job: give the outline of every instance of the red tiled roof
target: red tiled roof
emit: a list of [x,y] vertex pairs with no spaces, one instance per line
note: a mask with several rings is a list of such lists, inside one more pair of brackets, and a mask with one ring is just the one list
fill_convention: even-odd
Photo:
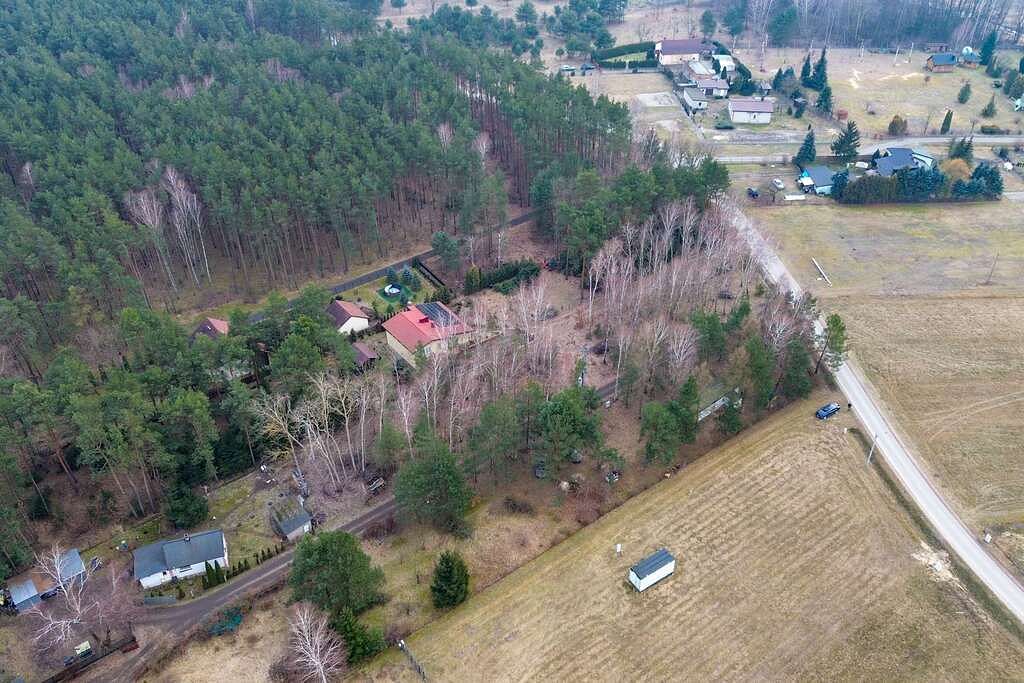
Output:
[[213,339],[218,337],[228,335],[230,327],[228,321],[210,317],[206,317],[195,330],[195,334],[203,334]]
[[[383,323],[383,327],[400,343],[412,352],[420,345],[427,346],[432,342],[466,333],[470,328],[442,303],[436,302],[431,304],[412,305]],[[433,320],[429,312],[431,308],[444,318],[438,321],[436,314]],[[449,324],[444,324],[443,320],[447,320]]]
[[353,303],[341,300],[333,300],[327,308],[326,312],[334,321],[337,326],[344,325],[349,319],[354,317],[368,319],[369,317],[359,306]]

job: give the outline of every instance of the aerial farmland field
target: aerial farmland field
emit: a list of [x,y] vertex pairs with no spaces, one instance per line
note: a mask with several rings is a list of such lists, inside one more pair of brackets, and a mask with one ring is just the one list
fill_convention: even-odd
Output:
[[[996,531],[996,544],[1023,570],[1024,552],[1014,525],[1024,521],[1024,425],[1020,419],[1024,380],[1024,236],[1020,231],[1021,205],[1004,199],[998,203],[955,204],[852,208],[830,203],[812,206],[754,209],[749,212],[779,246],[781,256],[795,276],[818,297],[824,312],[839,311],[847,321],[853,353],[933,478],[973,529]],[[828,274],[832,287],[821,280],[810,258],[816,258]]]
[[[873,468],[865,467],[863,442],[844,429],[852,424],[846,415],[824,424],[812,419],[813,407],[834,397],[822,392],[748,430],[677,475],[621,506],[406,640],[433,680],[568,680],[846,679],[1013,678],[1022,676],[1024,647],[983,612],[950,572],[941,555],[928,548]],[[640,595],[625,582],[629,566],[661,546],[677,556],[676,574]],[[412,672],[400,654],[393,653],[364,672],[375,680],[412,679]],[[621,558],[613,550],[618,542],[624,547]]]

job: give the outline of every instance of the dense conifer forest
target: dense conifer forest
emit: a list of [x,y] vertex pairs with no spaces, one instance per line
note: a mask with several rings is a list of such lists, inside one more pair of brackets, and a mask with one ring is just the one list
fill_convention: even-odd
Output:
[[[257,326],[235,315],[230,336],[218,343],[194,342],[170,316],[182,295],[218,281],[252,297],[274,288],[298,288],[306,278],[382,258],[411,241],[426,241],[437,229],[460,235],[477,229],[504,198],[527,205],[536,179],[589,166],[607,174],[626,163],[631,129],[626,109],[549,76],[511,54],[465,44],[443,27],[425,24],[405,32],[376,27],[377,3],[324,0],[214,0],[196,4],[170,0],[15,0],[0,7],[0,146],[4,179],[0,191],[0,362],[0,433],[5,445],[0,458],[0,576],[25,564],[33,540],[29,520],[60,514],[43,481],[58,478],[77,492],[88,471],[103,478],[103,491],[88,505],[97,519],[112,511],[140,516],[161,508],[183,526],[205,514],[193,487],[254,462],[253,405],[270,378],[285,397],[309,375],[329,367],[341,374],[351,371],[351,347],[325,320],[326,291],[308,287],[292,310],[272,296]],[[240,364],[257,377],[250,387],[222,372]]]

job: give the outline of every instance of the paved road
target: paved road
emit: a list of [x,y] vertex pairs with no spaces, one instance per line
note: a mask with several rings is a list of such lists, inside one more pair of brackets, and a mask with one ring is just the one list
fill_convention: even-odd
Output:
[[[837,383],[869,435],[877,439],[877,451],[884,459],[904,490],[914,502],[941,539],[1016,618],[1024,624],[1024,587],[988,553],[979,540],[948,505],[894,429],[893,422],[879,402],[870,384],[855,361],[850,358],[836,374]],[[763,238],[749,219],[741,215],[741,229],[756,256],[771,279],[798,294],[803,290],[772,248]],[[819,320],[815,327],[822,327]]]
[[[194,600],[173,606],[147,608],[143,616],[137,620],[136,625],[158,626],[169,635],[166,641],[151,641],[146,643],[123,663],[119,680],[132,681],[136,680],[151,658],[159,653],[159,644],[165,642],[172,643],[221,609],[278,581],[291,565],[294,551],[294,545],[277,556],[251,569],[219,590],[208,593]],[[376,506],[356,519],[343,523],[325,525],[326,530],[341,529],[357,535],[363,533],[372,524],[396,512],[396,505],[392,497],[388,496]]]

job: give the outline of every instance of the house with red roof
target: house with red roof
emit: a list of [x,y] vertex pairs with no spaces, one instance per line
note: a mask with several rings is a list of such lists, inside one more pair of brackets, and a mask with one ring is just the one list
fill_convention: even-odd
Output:
[[207,317],[196,328],[193,333],[193,338],[197,335],[201,334],[209,338],[214,340],[220,337],[225,336],[229,333],[230,326],[228,321],[211,317]]
[[368,328],[370,323],[370,315],[356,304],[342,300],[333,300],[326,310],[327,315],[331,317],[339,334],[348,334],[352,332],[359,332]]
[[438,302],[411,305],[383,323],[389,348],[413,366],[417,349],[422,348],[425,354],[444,353],[453,347],[469,341],[471,329],[442,303]]

